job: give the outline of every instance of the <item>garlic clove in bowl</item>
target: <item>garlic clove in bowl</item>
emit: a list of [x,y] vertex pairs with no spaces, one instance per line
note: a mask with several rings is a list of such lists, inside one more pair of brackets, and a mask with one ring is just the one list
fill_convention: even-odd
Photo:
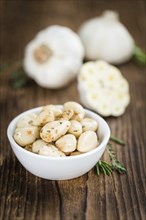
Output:
[[[18,122],[20,118],[24,117],[29,114],[33,113],[38,114],[42,109],[42,107],[29,110],[19,115],[11,121],[8,127],[7,131],[7,135],[11,145],[13,151],[15,155],[23,166],[32,174],[45,179],[54,180],[63,180],[76,178],[86,173],[93,168],[104,152],[107,144],[110,137],[110,131],[109,127],[105,121],[100,116],[96,114],[91,111],[85,109],[85,116],[90,118],[90,117],[97,121],[98,125],[98,129],[99,145],[94,149],[86,153],[80,153],[75,150],[73,154],[78,154],[75,156],[71,155],[67,156],[64,154],[59,152],[52,146],[48,143],[41,141],[41,144],[35,141],[34,143],[33,150],[36,152],[40,151],[40,145],[43,147],[40,153],[44,155],[37,154],[29,151],[17,144],[13,136]],[[56,106],[62,109],[63,109],[63,106]],[[40,139],[39,140],[40,143]]]

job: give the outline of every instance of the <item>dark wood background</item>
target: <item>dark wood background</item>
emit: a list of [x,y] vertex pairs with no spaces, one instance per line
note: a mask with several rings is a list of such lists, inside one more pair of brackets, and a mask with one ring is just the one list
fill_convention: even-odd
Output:
[[[64,1],[58,0],[38,1],[32,0],[28,1],[20,0],[9,0],[0,2],[0,17],[1,21],[0,34],[0,42],[1,64],[12,63],[12,65],[0,74],[1,79],[0,94],[0,114],[1,118],[0,157],[0,219],[20,220],[23,219],[29,220],[33,219],[38,220],[70,220],[74,219],[99,220],[135,220],[146,219],[145,206],[145,170],[146,128],[145,124],[146,116],[146,79],[145,68],[137,65],[133,60],[119,67],[129,82],[130,86],[131,102],[124,115],[118,118],[108,118],[106,119],[111,129],[112,134],[126,141],[126,147],[114,146],[118,159],[122,161],[127,168],[127,174],[121,175],[115,173],[111,176],[97,175],[94,169],[80,178],[66,181],[50,181],[39,178],[32,175],[24,169],[15,157],[11,149],[6,136],[6,131],[8,124],[12,118],[25,110],[38,106],[50,103],[57,104],[61,104],[69,100],[79,101],[76,80],[67,87],[61,90],[53,91],[41,88],[34,83],[20,89],[15,89],[11,87],[9,81],[11,73],[18,67],[15,61],[19,61],[23,59],[24,46],[33,38],[38,31],[52,24],[58,24],[67,26],[77,31],[81,23],[87,19],[99,15],[103,10],[108,9],[116,10],[120,12],[121,21],[125,24],[133,36],[137,44],[145,51],[145,27],[145,2],[142,0],[105,0],[99,1],[85,0],[68,0]],[[106,153],[103,158],[106,159]]]

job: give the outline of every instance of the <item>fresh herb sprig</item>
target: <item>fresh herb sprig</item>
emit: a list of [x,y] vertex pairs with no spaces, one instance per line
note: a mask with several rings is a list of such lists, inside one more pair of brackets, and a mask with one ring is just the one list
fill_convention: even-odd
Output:
[[141,65],[146,65],[146,54],[141,50],[142,49],[137,46],[135,46],[133,55],[135,60]]
[[110,160],[111,160],[111,166],[112,170],[116,170],[118,173],[122,174],[126,172],[126,168],[124,166],[117,158],[114,151],[113,150],[112,145],[109,143],[107,148]]
[[[104,162],[106,161],[99,160],[96,164],[96,169],[97,175],[101,175],[99,174],[102,173],[106,175],[111,175],[113,171],[117,171],[118,173],[122,174],[126,173],[126,169],[122,163],[118,160],[114,151],[111,143],[108,143],[107,146],[107,151],[110,161],[110,163]],[[124,141],[120,140],[113,136],[112,137],[111,135],[110,140],[120,145],[125,145]]]
[[22,88],[23,87],[31,81],[31,80],[25,73],[22,67],[19,68],[19,69],[11,74],[11,79],[10,79],[12,87],[18,89],[18,88]]
[[17,89],[26,86],[26,84],[28,84],[31,80],[26,74],[23,69],[22,65],[22,61],[15,61],[14,63],[10,63],[4,64],[0,66],[0,73],[2,73],[6,71],[8,71],[6,70],[10,67],[13,67],[15,64],[17,67],[17,69],[16,70],[11,72],[10,79],[10,83],[12,87]]
[[108,163],[104,161],[100,160],[96,163],[96,169],[97,175],[100,175],[100,173],[104,173],[106,175],[111,175],[112,171],[112,169],[111,164]]
[[114,136],[110,136],[110,140],[120,145],[125,145],[125,142],[124,141],[119,139]]

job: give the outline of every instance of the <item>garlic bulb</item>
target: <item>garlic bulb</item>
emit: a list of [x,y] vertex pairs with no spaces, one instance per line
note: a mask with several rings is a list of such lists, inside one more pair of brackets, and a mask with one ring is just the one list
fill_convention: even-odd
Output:
[[35,38],[26,46],[25,51],[24,63],[23,63],[26,73],[32,78],[41,86],[43,87],[55,89],[63,87],[75,78],[81,66],[84,55],[84,50],[80,39],[77,34],[76,34],[71,30],[69,28],[57,25],[53,25],[39,32]]
[[127,61],[133,56],[134,48],[134,41],[132,37],[124,25],[119,21],[119,17],[117,13],[113,11],[105,11],[102,15],[96,18],[90,19],[91,20],[85,22],[81,27],[79,31],[79,35],[83,43],[85,50],[85,57],[89,60],[94,60],[101,59],[113,64],[120,64]]
[[81,101],[84,106],[97,112],[101,115],[104,116],[108,116],[112,115],[115,116],[119,116],[123,114],[126,108],[130,101],[129,88],[128,82],[127,81],[122,75],[119,69],[109,64],[104,61],[97,61],[95,62],[88,62],[84,64],[83,65],[80,71],[78,78],[78,88],[80,96]]

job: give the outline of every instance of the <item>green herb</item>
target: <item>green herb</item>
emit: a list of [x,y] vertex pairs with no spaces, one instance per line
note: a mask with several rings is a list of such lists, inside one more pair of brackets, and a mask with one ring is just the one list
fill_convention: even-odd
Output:
[[31,80],[25,73],[22,66],[22,61],[14,61],[13,63],[9,63],[1,65],[0,68],[0,73],[2,73],[8,69],[9,67],[13,67],[14,70],[14,66],[17,66],[16,69],[17,67],[16,71],[12,72],[10,76],[10,82],[12,86],[12,87],[16,88],[20,88],[23,87],[31,81]]
[[110,136],[110,140],[116,143],[121,145],[125,145],[125,142],[113,136]]
[[109,143],[107,148],[109,156],[111,161],[111,165],[112,169],[117,171],[117,172],[121,174],[126,173],[126,169],[123,164],[119,161],[118,160],[115,154],[115,151],[114,153],[111,143],[110,145]]
[[137,46],[135,46],[134,51],[134,55],[133,53],[134,58],[138,63],[142,65],[146,65],[146,54]]
[[104,173],[106,175],[111,175],[112,171],[111,165],[106,162],[105,162],[101,160],[100,160],[96,163],[96,167],[97,175],[100,175],[100,173]]
[[19,69],[11,74],[11,80],[10,78],[11,85],[15,88],[19,88],[23,87],[30,82],[30,78],[26,75],[22,67],[19,68]]
[[[111,175],[113,171],[116,171],[121,174],[126,173],[126,169],[122,163],[118,160],[116,156],[111,143],[108,143],[107,146],[107,151],[109,158],[111,162],[110,163],[104,162],[106,161],[99,160],[96,164],[96,169],[97,175],[101,175],[99,174],[102,173],[106,175]],[[121,145],[124,145],[125,143],[123,141],[116,138],[112,136],[111,136],[110,140],[111,140]]]

